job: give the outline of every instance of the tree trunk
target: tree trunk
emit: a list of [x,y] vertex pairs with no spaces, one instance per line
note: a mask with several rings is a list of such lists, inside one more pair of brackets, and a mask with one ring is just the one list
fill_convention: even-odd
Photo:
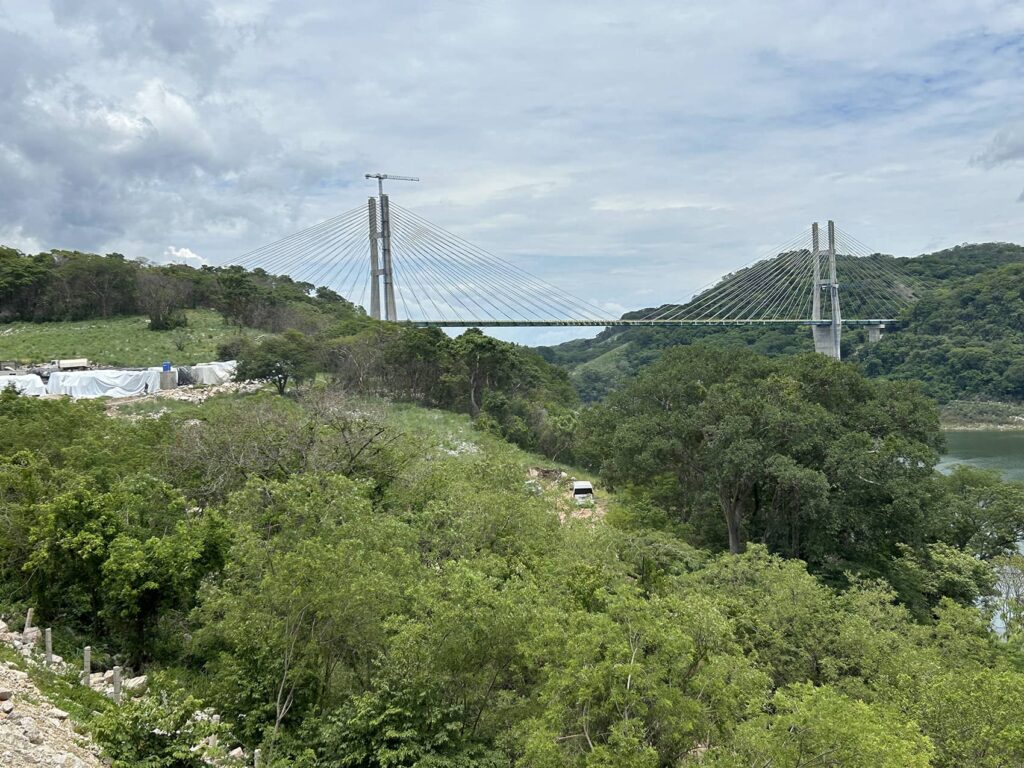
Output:
[[720,498],[727,526],[729,539],[730,554],[741,554],[744,550],[744,546],[740,535],[742,499],[732,495],[724,495]]
[[475,377],[471,377],[469,394],[470,398],[470,416],[475,419],[480,414],[480,406],[477,395],[477,382]]

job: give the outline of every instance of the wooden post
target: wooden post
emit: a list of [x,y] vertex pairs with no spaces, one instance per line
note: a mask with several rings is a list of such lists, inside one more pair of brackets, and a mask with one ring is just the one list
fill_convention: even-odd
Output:
[[113,699],[117,704],[121,704],[121,696],[122,670],[120,666],[114,666],[113,671]]
[[44,631],[45,662],[47,666],[52,665],[52,635],[51,628],[47,627]]
[[91,646],[85,646],[83,654],[83,681],[86,686],[90,686],[91,670]]

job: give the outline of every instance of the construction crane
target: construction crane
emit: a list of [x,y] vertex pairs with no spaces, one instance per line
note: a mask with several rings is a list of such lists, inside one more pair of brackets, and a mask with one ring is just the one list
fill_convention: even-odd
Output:
[[378,182],[379,195],[383,195],[383,180],[399,180],[417,182],[421,180],[417,177],[412,177],[396,175],[392,175],[377,173],[368,173],[364,175],[366,179],[376,178]]

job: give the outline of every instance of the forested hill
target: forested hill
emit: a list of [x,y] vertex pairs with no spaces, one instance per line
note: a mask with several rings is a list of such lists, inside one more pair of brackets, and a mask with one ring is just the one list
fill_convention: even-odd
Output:
[[[879,344],[867,346],[863,330],[846,329],[843,339],[843,358],[861,363],[869,376],[923,380],[927,392],[942,401],[961,398],[1024,400],[1024,247],[1012,243],[966,244],[905,260],[902,268],[920,281],[921,298]],[[812,350],[810,332],[804,328],[610,328],[596,337],[538,349],[544,358],[569,370],[584,400],[598,400],[658,357],[665,348],[702,341],[715,345],[748,347],[773,357]]]
[[366,317],[362,311],[330,289],[296,281],[287,276],[271,275],[262,270],[248,271],[240,267],[192,267],[182,264],[157,265],[129,259],[118,253],[104,255],[64,250],[28,254],[0,245],[0,324],[15,321],[45,322],[99,319],[148,314],[150,330],[159,331],[184,326],[187,322],[184,310],[204,308],[219,311],[229,323],[277,332],[290,328],[312,330],[334,320]]
[[[98,363],[120,365],[157,364],[161,357],[130,361],[124,318],[136,320],[132,327],[153,338],[212,335],[209,328],[186,328],[190,316],[220,314],[227,326],[210,344],[178,348],[183,358],[194,350],[215,346],[218,360],[237,359],[239,374],[245,378],[272,382],[282,395],[288,387],[325,377],[348,391],[467,413],[483,427],[523,447],[556,456],[565,451],[571,439],[578,399],[565,371],[544,361],[534,350],[488,337],[474,328],[453,339],[438,330],[379,322],[332,290],[260,270],[248,271],[238,266],[193,268],[185,265],[153,265],[127,259],[119,254],[100,255],[71,251],[53,251],[31,255],[0,246],[0,360],[19,360],[18,350],[47,349],[53,328],[72,324],[51,321],[87,320],[102,335],[110,335],[116,359],[97,359]],[[26,363],[55,358],[61,353],[52,347],[46,355]]]

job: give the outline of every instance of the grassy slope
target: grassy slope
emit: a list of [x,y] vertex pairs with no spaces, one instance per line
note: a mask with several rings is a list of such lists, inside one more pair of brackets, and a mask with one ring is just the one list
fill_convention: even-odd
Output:
[[[217,345],[239,334],[238,328],[226,325],[218,313],[207,310],[192,310],[187,312],[189,323],[188,328],[169,331],[149,331],[147,318],[138,316],[76,322],[46,323],[13,323],[0,325],[0,360],[15,360],[26,363],[38,363],[57,358],[87,357],[94,362],[105,365],[120,365],[137,367],[158,365],[165,360],[186,364],[215,360]],[[184,350],[178,350],[175,341],[184,340]]]
[[578,364],[573,369],[573,373],[577,374],[585,370],[591,370],[606,375],[627,374],[628,364],[625,358],[630,342],[626,340],[618,346],[611,347],[606,351],[594,358]]
[[488,444],[499,444],[513,452],[525,470],[530,467],[559,468],[572,477],[591,479],[597,484],[597,478],[591,478],[585,470],[535,454],[529,453],[499,438],[476,429],[468,415],[400,403],[389,403],[386,407],[387,421],[401,431],[415,434],[446,451],[459,455],[466,446],[477,446],[485,450]]
[[[498,437],[476,429],[468,415],[402,403],[394,403],[368,398],[355,400],[369,411],[382,411],[386,422],[398,431],[416,436],[427,446],[451,457],[464,457],[468,461],[488,452],[489,445],[511,453],[525,471],[531,467],[558,468],[572,477],[591,480],[600,488],[598,478],[590,476],[585,470],[524,451]],[[209,404],[225,399],[244,399],[250,395],[232,393],[217,395],[203,403],[169,400],[157,396],[122,404],[117,409],[118,414],[125,417],[157,417],[164,414],[183,419],[202,417]]]

